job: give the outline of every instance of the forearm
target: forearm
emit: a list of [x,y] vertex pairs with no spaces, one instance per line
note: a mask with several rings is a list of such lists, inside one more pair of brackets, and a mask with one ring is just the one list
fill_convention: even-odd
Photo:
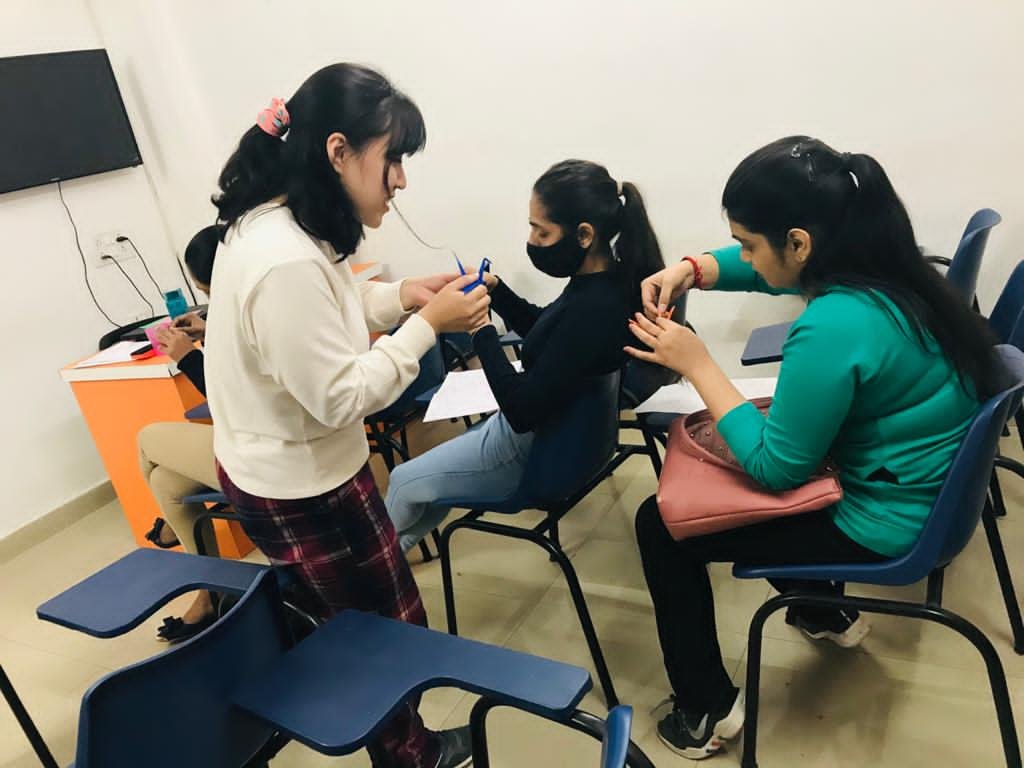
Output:
[[714,419],[718,420],[734,408],[747,401],[716,362],[709,355],[699,364],[694,366],[688,373],[687,377],[709,409]]
[[527,335],[542,312],[541,308],[527,301],[514,292],[504,281],[494,277],[494,286],[489,286],[491,301],[491,309],[505,320],[506,327],[524,337]]

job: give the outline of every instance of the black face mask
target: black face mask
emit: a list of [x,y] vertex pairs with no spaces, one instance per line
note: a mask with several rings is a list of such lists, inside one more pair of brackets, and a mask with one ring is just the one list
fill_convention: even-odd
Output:
[[528,243],[526,247],[530,260],[537,269],[553,277],[560,278],[570,277],[577,273],[582,266],[588,250],[579,244],[576,237],[564,235],[560,240],[548,246],[540,246]]

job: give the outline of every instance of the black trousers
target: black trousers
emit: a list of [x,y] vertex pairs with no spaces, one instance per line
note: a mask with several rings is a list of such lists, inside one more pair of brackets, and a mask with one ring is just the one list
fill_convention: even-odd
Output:
[[[735,690],[723,663],[716,630],[713,594],[707,568],[709,562],[736,562],[753,565],[876,562],[887,558],[854,542],[835,525],[828,510],[775,519],[764,523],[680,541],[673,540],[661,520],[653,495],[640,507],[636,519],[636,531],[646,579],[653,600],[659,637],[667,673],[678,706],[695,715],[720,709],[731,701]],[[825,582],[771,582],[780,592],[797,588],[841,593],[844,585]]]

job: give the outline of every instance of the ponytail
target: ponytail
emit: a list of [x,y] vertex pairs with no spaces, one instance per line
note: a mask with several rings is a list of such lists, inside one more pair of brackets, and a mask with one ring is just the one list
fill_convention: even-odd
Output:
[[781,256],[790,229],[802,228],[812,236],[812,253],[799,277],[802,292],[811,299],[838,285],[864,291],[888,312],[892,312],[882,295],[901,311],[918,343],[927,349],[930,335],[957,373],[966,390],[982,399],[999,391],[999,368],[994,351],[995,337],[984,320],[969,305],[953,285],[928,264],[918,248],[910,218],[882,166],[868,154],[839,153],[820,141],[802,135],[776,141],[746,157],[731,175],[723,193],[722,204],[729,218],[755,233],[763,234]]
[[631,295],[639,308],[640,300],[640,283],[646,278],[664,268],[664,261],[657,238],[650,223],[642,196],[636,186],[629,182],[621,182],[623,203],[620,215],[620,224],[619,235],[614,247],[615,255],[629,279]]
[[232,226],[247,212],[255,207],[284,194],[287,176],[282,158],[284,143],[281,139],[270,135],[258,126],[252,126],[242,137],[237,148],[232,154],[223,168],[218,179],[219,193],[212,198],[218,210],[218,219],[226,229]]
[[[362,151],[371,140],[388,136],[387,161],[394,162],[423,148],[426,138],[422,116],[416,105],[375,70],[343,62],[322,68],[307,79],[283,107],[288,120],[270,134],[256,124],[247,130],[219,176],[219,191],[212,199],[219,212],[218,220],[226,229],[235,225],[248,211],[281,196],[300,227],[312,237],[326,241],[343,257],[353,253],[363,236],[363,227],[353,204],[325,153],[328,136],[341,132],[354,152]],[[274,108],[282,105],[275,99]]]

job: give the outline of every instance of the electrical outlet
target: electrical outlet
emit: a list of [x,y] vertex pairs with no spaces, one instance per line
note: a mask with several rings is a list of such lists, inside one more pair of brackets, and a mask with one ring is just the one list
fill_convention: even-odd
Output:
[[93,261],[93,265],[97,268],[113,266],[111,260],[103,257],[108,256],[122,264],[126,261],[137,257],[136,253],[127,242],[117,242],[116,238],[123,233],[114,231],[97,234],[95,242],[95,253]]

